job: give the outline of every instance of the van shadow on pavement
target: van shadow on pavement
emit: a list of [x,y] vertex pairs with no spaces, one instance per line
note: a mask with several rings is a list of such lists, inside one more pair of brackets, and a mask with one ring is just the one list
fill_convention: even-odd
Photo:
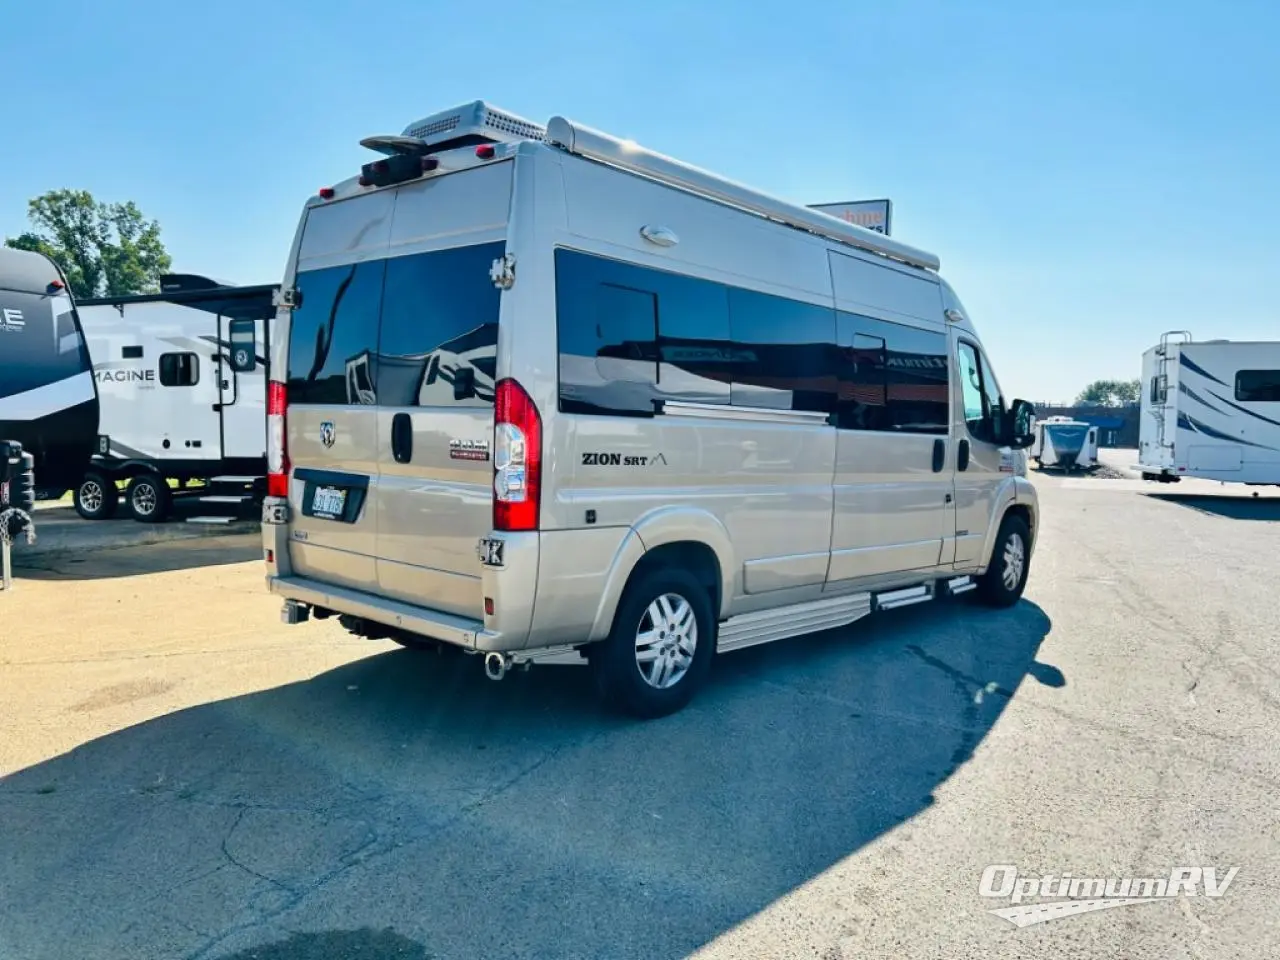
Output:
[[1038,606],[1027,601],[999,613],[952,600],[878,615],[844,630],[735,653],[720,660],[709,686],[685,712],[649,724],[608,717],[594,705],[585,668],[540,666],[497,683],[484,679],[478,658],[406,651],[375,655],[291,685],[190,708],[103,737],[0,780],[0,954],[8,960],[79,957],[301,958],[542,957],[683,957],[932,805],[934,790],[970,757],[1025,679],[1059,688],[1067,681],[1055,667],[1034,660],[1051,622]]

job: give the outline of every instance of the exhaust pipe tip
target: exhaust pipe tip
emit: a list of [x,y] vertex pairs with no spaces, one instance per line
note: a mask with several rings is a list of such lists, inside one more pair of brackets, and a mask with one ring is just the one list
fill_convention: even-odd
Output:
[[490,653],[485,656],[484,666],[485,672],[489,679],[496,681],[502,680],[511,665],[509,656],[499,653]]

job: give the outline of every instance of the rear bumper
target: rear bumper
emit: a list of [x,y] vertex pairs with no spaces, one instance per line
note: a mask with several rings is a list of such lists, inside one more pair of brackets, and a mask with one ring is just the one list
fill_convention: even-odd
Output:
[[269,592],[282,598],[398,628],[408,632],[481,652],[506,652],[523,649],[524,640],[485,630],[484,622],[420,607],[356,590],[324,583],[301,576],[269,576],[267,580]]

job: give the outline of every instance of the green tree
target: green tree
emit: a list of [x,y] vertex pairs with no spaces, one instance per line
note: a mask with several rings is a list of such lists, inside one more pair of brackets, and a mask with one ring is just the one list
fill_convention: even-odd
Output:
[[28,216],[32,229],[5,241],[6,246],[42,253],[57,262],[66,275],[71,291],[78,298],[125,295],[159,291],[159,277],[170,270],[171,259],[160,239],[160,228],[155,220],[148,221],[134,202],[118,203],[100,203],[86,190],[54,190],[29,201]]
[[1096,405],[1112,407],[1137,402],[1140,397],[1141,383],[1139,379],[1132,380],[1098,380],[1089,384],[1076,399],[1076,405]]

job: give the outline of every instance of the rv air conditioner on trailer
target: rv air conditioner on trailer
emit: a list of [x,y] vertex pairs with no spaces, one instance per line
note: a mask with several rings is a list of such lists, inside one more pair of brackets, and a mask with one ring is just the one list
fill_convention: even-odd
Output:
[[1171,483],[1189,477],[1254,485],[1280,484],[1280,341],[1194,341],[1186,330],[1164,333],[1159,344],[1143,354],[1139,463],[1144,479]]
[[125,498],[132,517],[155,523],[169,516],[173,498],[170,479],[184,491],[191,480],[205,483],[199,496],[211,513],[190,519],[200,522],[228,522],[237,508],[253,501],[265,483],[266,385],[276,285],[229,287],[195,275],[163,276],[160,294],[82,300],[78,304],[101,401],[101,420],[95,453],[77,481],[75,508],[85,519],[111,518],[118,508],[118,484],[127,482]]
[[53,261],[38,253],[0,247],[0,440],[16,441],[33,456],[36,481],[45,496],[59,496],[78,481],[91,455],[98,429],[99,404],[76,308],[63,273]]

